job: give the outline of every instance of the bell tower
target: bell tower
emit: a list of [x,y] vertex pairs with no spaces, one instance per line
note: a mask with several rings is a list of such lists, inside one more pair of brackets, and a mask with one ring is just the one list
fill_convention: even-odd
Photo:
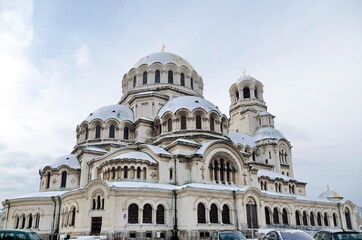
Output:
[[267,111],[267,107],[265,102],[263,98],[263,84],[259,81],[249,75],[246,75],[244,70],[244,74],[239,78],[237,82],[230,87],[229,92],[231,103],[229,112],[230,114],[230,130],[251,135],[253,134],[259,125],[257,119],[258,113]]

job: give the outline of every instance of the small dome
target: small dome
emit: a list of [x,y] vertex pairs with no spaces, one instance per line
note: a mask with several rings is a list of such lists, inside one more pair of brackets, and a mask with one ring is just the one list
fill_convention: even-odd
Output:
[[197,108],[205,110],[206,112],[215,111],[221,116],[222,114],[218,108],[212,103],[209,101],[199,97],[189,96],[181,96],[183,97],[178,97],[167,102],[159,111],[157,115],[157,116],[162,117],[164,113],[169,112],[170,112],[174,113],[180,109],[186,109],[190,111],[190,112]]
[[56,168],[63,165],[67,166],[73,169],[80,169],[80,165],[78,159],[75,155],[71,154],[67,155],[64,155],[59,157],[52,162],[48,165],[46,165],[52,168]]
[[268,112],[264,111],[260,112],[256,115],[259,116],[274,116]]
[[156,52],[143,57],[138,61],[136,63],[132,68],[136,68],[136,69],[142,65],[145,64],[149,66],[157,62],[163,64],[172,63],[178,66],[179,67],[183,66],[187,67],[190,71],[195,71],[193,67],[186,60],[179,56],[175,54],[167,52]]
[[285,138],[283,134],[281,132],[274,128],[270,127],[264,127],[257,129],[253,135],[256,141],[269,138],[273,138],[278,139]]
[[325,191],[319,195],[319,198],[325,198],[331,201],[338,201],[343,199],[342,195],[341,197],[337,192],[334,191],[329,190]]
[[255,78],[249,75],[244,75],[240,76],[240,77],[237,81],[238,83],[245,80],[257,81]]
[[102,107],[95,111],[91,113],[85,121],[90,122],[95,119],[101,119],[99,120],[105,121],[112,118],[118,120],[120,123],[124,120],[128,120],[132,122],[134,121],[133,113],[131,109],[127,106],[118,104],[114,105],[111,105]]

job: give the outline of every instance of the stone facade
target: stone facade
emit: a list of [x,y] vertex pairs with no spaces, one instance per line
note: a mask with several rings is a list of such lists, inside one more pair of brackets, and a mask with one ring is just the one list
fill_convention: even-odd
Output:
[[215,230],[247,230],[263,228],[296,228],[310,230],[326,228],[356,229],[355,205],[330,191],[323,193],[320,198],[309,198],[306,194],[305,183],[294,178],[291,144],[275,127],[274,116],[268,112],[263,96],[263,84],[254,78],[244,75],[231,86],[229,92],[231,101],[229,118],[212,103],[203,98],[203,80],[186,60],[174,54],[159,52],[142,57],[122,79],[123,96],[118,104],[103,107],[91,113],[76,129],[77,144],[70,154],[62,156],[40,169],[40,192],[4,201],[2,219],[5,229],[33,229],[46,239],[67,235],[71,237],[83,235],[105,235],[112,239],[193,239],[206,239]]

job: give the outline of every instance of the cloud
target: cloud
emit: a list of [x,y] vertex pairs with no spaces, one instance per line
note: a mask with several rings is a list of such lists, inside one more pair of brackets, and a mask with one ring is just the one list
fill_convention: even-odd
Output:
[[81,67],[86,66],[89,64],[90,58],[90,51],[89,47],[85,44],[82,44],[75,53],[76,64]]

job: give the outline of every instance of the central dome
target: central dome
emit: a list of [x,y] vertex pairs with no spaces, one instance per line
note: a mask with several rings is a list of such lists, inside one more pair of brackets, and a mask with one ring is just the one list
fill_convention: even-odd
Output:
[[136,69],[141,66],[145,64],[149,66],[157,62],[161,63],[165,65],[169,63],[173,63],[179,67],[183,66],[187,67],[190,71],[195,71],[191,64],[181,57],[175,54],[167,52],[156,52],[143,57],[138,61],[136,63],[132,68]]

